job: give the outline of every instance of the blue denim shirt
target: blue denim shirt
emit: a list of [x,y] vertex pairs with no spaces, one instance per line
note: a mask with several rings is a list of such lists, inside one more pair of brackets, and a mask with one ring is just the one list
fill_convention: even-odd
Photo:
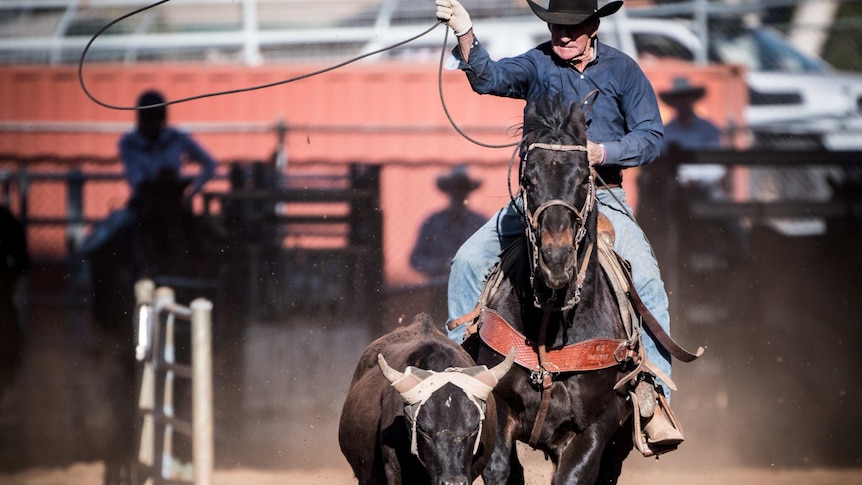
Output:
[[473,89],[477,93],[524,99],[528,103],[540,97],[562,92],[570,102],[581,102],[593,88],[599,90],[587,117],[587,128],[589,139],[594,142],[604,144],[606,151],[605,165],[621,168],[637,166],[649,163],[659,156],[662,144],[663,127],[655,93],[648,79],[634,60],[618,50],[598,41],[594,43],[596,55],[581,74],[553,53],[550,41],[540,45],[518,56],[493,61],[479,41],[474,40],[467,63],[461,59],[460,50],[456,45],[453,53],[460,62],[459,69],[464,70]]
[[216,166],[215,160],[189,135],[183,131],[170,127],[166,127],[155,141],[148,140],[135,130],[127,133],[119,140],[119,149],[127,180],[133,191],[136,192],[140,184],[146,180],[154,180],[160,169],[167,168],[176,170],[177,174],[181,174],[181,165],[187,160],[201,165],[200,173],[195,177],[192,188],[193,192],[199,191],[205,183],[213,177]]

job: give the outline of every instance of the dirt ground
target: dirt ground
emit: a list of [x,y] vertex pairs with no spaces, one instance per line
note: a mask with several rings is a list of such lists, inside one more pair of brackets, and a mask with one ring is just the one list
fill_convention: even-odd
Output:
[[[862,258],[855,256],[859,239],[834,242],[821,240],[791,241],[761,234],[751,240],[757,255],[721,273],[695,275],[674,297],[682,302],[675,337],[686,346],[706,345],[708,354],[692,364],[674,364],[674,378],[680,389],[674,396],[673,408],[686,430],[686,441],[679,450],[657,460],[631,455],[623,467],[622,485],[678,484],[787,485],[862,484],[862,449],[858,445],[862,416],[858,403],[862,399],[861,356],[862,327],[858,326],[862,303],[857,294],[862,278]],[[356,482],[337,446],[337,423],[350,375],[362,348],[376,336],[376,332],[348,321],[332,322],[261,323],[248,326],[231,348],[242,357],[241,365],[220,366],[216,371],[216,485],[352,484]],[[104,387],[105,364],[87,350],[88,335],[81,307],[38,305],[29,307],[30,337],[15,386],[0,400],[0,485],[97,485],[103,480],[100,453],[113,444],[107,438],[112,419],[106,404],[111,390]],[[537,453],[522,452],[529,485],[550,483],[550,466]],[[404,303],[393,302],[384,320],[392,324],[402,312],[410,316],[426,304],[409,294]]]
[[[619,485],[689,485],[693,484],[708,485],[847,485],[862,484],[862,470],[847,469],[843,470],[826,469],[797,470],[736,467],[717,469],[699,469],[691,467],[676,467],[662,463],[654,463],[650,460],[625,468]],[[231,469],[216,469],[213,485],[347,485],[357,483],[346,465],[324,468],[283,470]],[[0,485],[89,485],[101,483],[102,464],[78,463],[66,468],[50,469],[33,469],[20,473],[0,476]],[[550,480],[549,466],[539,461],[528,464],[528,485],[548,484]]]

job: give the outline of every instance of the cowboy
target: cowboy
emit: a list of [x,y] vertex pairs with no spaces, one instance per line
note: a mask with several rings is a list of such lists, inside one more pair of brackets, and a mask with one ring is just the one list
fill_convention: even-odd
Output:
[[[599,8],[596,0],[527,0],[535,15],[548,24],[551,40],[514,57],[493,61],[474,32],[469,13],[458,0],[436,0],[438,19],[453,29],[459,43],[452,52],[475,92],[527,100],[527,105],[539,98],[562,93],[569,103],[585,102],[589,161],[604,182],[596,194],[599,210],[610,219],[616,233],[615,250],[631,263],[635,289],[665,331],[669,332],[668,298],[652,248],[631,213],[622,186],[622,169],[651,163],[660,153],[663,128],[656,97],[651,84],[635,61],[621,52],[599,41],[598,32],[601,18],[613,14],[622,7],[622,0],[613,0]],[[514,201],[502,209],[460,248],[453,260],[449,283],[449,322],[471,311],[478,300],[487,275],[498,260],[501,249],[523,233],[524,222],[519,215]],[[674,447],[683,441],[683,435],[656,405],[657,397],[651,383],[644,381],[635,390],[646,422],[644,429],[648,443],[657,447]],[[670,377],[670,354],[658,345],[648,333],[643,347],[656,375]],[[463,340],[465,329],[461,326],[449,334],[457,341]],[[669,398],[669,389],[658,380],[654,385]]]
[[[186,192],[187,198],[200,191],[203,185],[213,177],[216,165],[215,160],[190,135],[167,124],[167,106],[160,106],[151,108],[137,110],[137,121],[135,129],[123,135],[119,142],[119,149],[127,180],[133,192],[132,199],[139,195],[139,190],[144,182],[158,182],[161,175],[169,171],[179,176],[183,163],[194,162],[200,166],[200,171],[193,179],[190,187]],[[149,90],[142,93],[137,100],[137,107],[151,106],[164,103],[165,99],[159,91]]]
[[[123,134],[117,143],[126,178],[132,192],[126,207],[114,211],[103,221],[95,226],[79,249],[85,255],[92,254],[124,229],[134,223],[147,199],[153,199],[155,194],[176,196],[187,210],[191,208],[191,199],[215,173],[216,161],[187,133],[167,125],[167,106],[138,109],[135,129]],[[140,94],[135,105],[139,108],[165,103],[165,98],[159,91],[147,90]],[[193,178],[181,176],[183,165],[190,162],[200,165],[199,173]]]
[[[704,97],[706,90],[704,86],[694,86],[685,76],[675,77],[670,88],[659,93],[660,99],[675,112],[673,119],[665,125],[663,152],[671,151],[675,148],[688,150],[705,149],[716,150],[722,148],[721,131],[712,122],[697,115],[694,108],[697,102]],[[714,190],[721,191],[720,184],[726,173],[725,167],[719,165],[680,165],[678,173],[678,181],[684,185],[698,185],[710,190],[711,195],[716,198],[721,198]]]
[[[663,154],[682,163],[678,165],[676,177],[683,189],[682,194],[694,200],[725,201],[731,198],[727,185],[728,172],[725,166],[717,164],[686,164],[680,150],[721,150],[724,146],[721,130],[714,124],[696,113],[695,106],[706,94],[706,87],[692,84],[687,77],[680,76],[673,79],[671,87],[659,93],[659,98],[676,113],[664,128],[664,139]],[[747,232],[738,218],[729,217],[709,221],[718,225],[723,239],[726,244],[722,246],[725,258],[730,261],[749,250]],[[692,237],[688,237],[690,250],[697,247],[696,240],[713,237],[704,235],[711,233],[701,228],[694,230]],[[651,174],[644,170],[641,174],[649,184]],[[715,245],[716,241],[712,239],[705,244]]]
[[449,197],[449,203],[446,208],[434,213],[423,222],[410,259],[411,267],[433,278],[448,276],[451,260],[462,243],[487,221],[487,217],[468,208],[468,195],[482,185],[481,180],[471,178],[462,164],[454,167],[449,173],[439,176],[436,181],[437,188]]

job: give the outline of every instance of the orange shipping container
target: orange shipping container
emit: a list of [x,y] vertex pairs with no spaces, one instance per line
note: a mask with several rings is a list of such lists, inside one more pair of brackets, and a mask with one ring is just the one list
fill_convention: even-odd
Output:
[[[435,177],[453,164],[468,163],[472,175],[485,180],[481,188],[470,196],[471,207],[489,216],[508,200],[507,169],[512,149],[489,149],[469,142],[451,127],[442,108],[435,64],[378,63],[353,65],[326,74],[262,90],[203,99],[169,107],[169,122],[189,130],[220,161],[269,159],[277,146],[275,124],[285,122],[289,166],[309,170],[325,170],[326,166],[356,163],[383,163],[382,200],[386,281],[390,284],[416,283],[422,279],[407,263],[421,220],[448,202],[435,188]],[[0,69],[0,126],[6,126],[0,140],[0,151],[5,158],[43,156],[116,158],[118,136],[133,125],[134,112],[107,109],[91,101],[79,87],[76,67],[14,66]],[[248,66],[170,65],[95,65],[85,67],[83,76],[89,91],[103,102],[130,107],[143,89],[158,88],[170,99],[276,82],[314,71],[315,66]],[[462,73],[447,71],[441,76],[445,102],[455,122],[473,137],[491,145],[516,141],[524,101],[473,94]],[[699,107],[702,114],[724,128],[730,123],[740,126],[747,95],[742,71],[734,67],[661,63],[643,66],[658,92],[668,86],[678,74],[707,87],[708,94]],[[121,203],[127,192],[115,187],[112,195],[96,197],[99,207],[88,204],[87,210],[100,217]],[[635,170],[628,170],[626,184],[632,205],[636,205]],[[62,242],[55,241],[42,249],[62,251]],[[64,200],[58,199],[52,211],[62,215]]]

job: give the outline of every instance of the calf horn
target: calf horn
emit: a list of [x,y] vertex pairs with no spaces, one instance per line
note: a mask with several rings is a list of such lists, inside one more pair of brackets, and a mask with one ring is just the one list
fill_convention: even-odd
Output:
[[413,388],[418,384],[423,381],[426,376],[416,375],[429,372],[417,369],[417,373],[400,372],[390,367],[382,354],[378,354],[378,365],[386,378],[399,393],[403,394]]
[[393,383],[405,375],[389,366],[386,360],[382,354],[378,354],[378,365],[386,378],[392,383]]
[[514,362],[516,355],[516,348],[512,346],[505,360],[499,364],[491,368],[486,371],[475,376],[475,378],[493,388],[498,382],[511,368]]
[[[457,374],[481,384],[485,388],[470,386],[468,381],[461,380],[456,384],[470,394],[483,400],[487,399],[487,394],[495,387],[498,382],[511,368],[515,359],[516,351],[513,347],[504,361],[490,369],[481,366],[473,369],[484,369],[477,374],[467,372]],[[382,354],[378,354],[378,364],[383,374],[393,386],[408,402],[419,398],[418,395],[413,395],[415,387],[426,380],[425,378],[436,374],[428,371],[418,371],[429,375],[421,376],[414,374],[402,373],[390,367]],[[426,386],[425,391],[417,391],[420,393],[427,392],[428,385],[436,389],[443,382],[438,379]],[[447,378],[450,382],[458,377],[450,374]]]

